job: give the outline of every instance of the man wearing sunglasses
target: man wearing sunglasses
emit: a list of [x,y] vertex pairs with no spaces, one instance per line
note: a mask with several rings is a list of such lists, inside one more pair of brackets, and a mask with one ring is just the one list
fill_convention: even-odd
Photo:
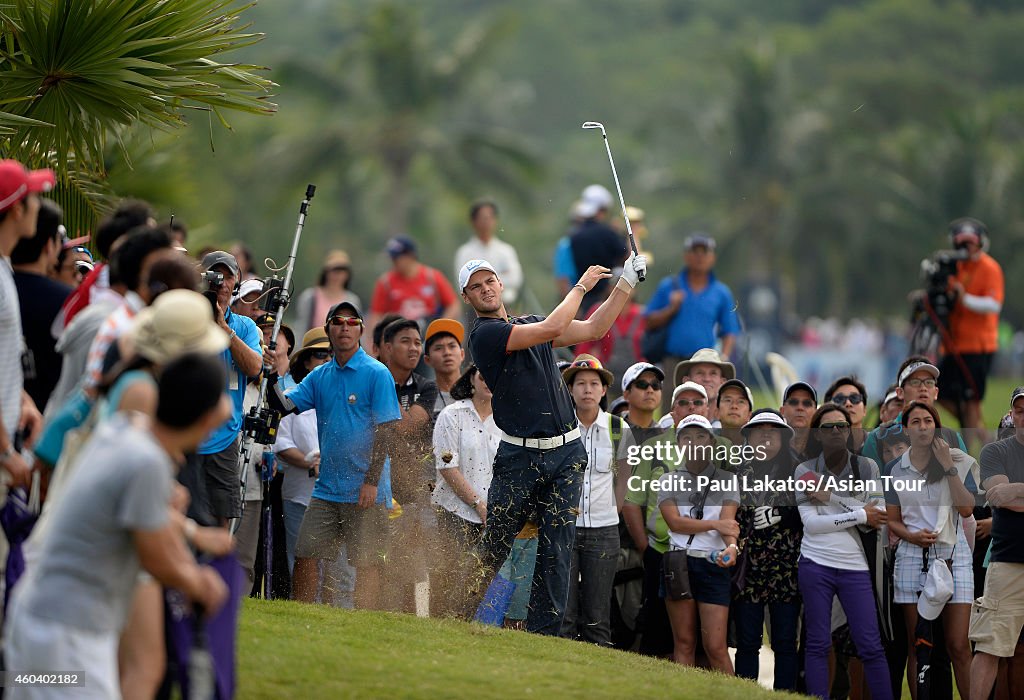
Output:
[[810,421],[817,408],[817,399],[815,390],[808,382],[798,381],[788,385],[784,392],[782,404],[779,410],[786,422],[793,430],[793,436],[791,440],[791,448],[798,463],[803,462],[808,458],[806,454],[806,447],[808,440]]
[[292,592],[297,601],[315,602],[320,560],[335,560],[343,540],[346,544],[350,563],[356,568],[355,607],[362,609],[380,608],[380,553],[387,551],[387,519],[392,500],[390,470],[387,450],[392,424],[402,417],[392,375],[384,365],[369,356],[359,345],[364,326],[361,312],[352,302],[343,301],[330,308],[324,324],[333,353],[333,360],[312,370],[287,396],[294,406],[281,405],[274,391],[272,401],[282,412],[316,410],[320,450],[319,474],[297,538]]
[[493,419],[502,432],[501,443],[496,454],[486,527],[482,543],[484,579],[489,577],[504,561],[536,503],[541,507],[538,555],[527,630],[557,636],[561,629],[569,581],[570,558],[575,536],[575,523],[587,458],[569,392],[557,370],[553,349],[603,337],[632,295],[639,278],[646,275],[646,258],[633,254],[625,263],[624,271],[607,298],[586,321],[574,320],[582,300],[600,281],[611,278],[610,269],[592,265],[549,316],[509,317],[501,298],[503,285],[492,265],[484,260],[471,260],[460,269],[459,285],[464,301],[472,306],[477,316],[470,335],[470,351],[492,393]]

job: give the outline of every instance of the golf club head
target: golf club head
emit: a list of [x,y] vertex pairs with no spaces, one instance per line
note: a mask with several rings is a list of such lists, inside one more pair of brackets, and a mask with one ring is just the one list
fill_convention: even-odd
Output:
[[605,133],[605,129],[602,123],[590,121],[582,123],[582,129],[600,129],[603,135]]

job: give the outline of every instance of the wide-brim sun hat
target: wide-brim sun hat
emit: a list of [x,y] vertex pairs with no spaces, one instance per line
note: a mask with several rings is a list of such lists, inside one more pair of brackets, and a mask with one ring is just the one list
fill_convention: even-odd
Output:
[[675,386],[680,384],[683,376],[687,376],[691,368],[697,364],[710,364],[718,366],[721,369],[723,378],[727,380],[735,378],[736,374],[735,370],[735,366],[731,363],[723,361],[716,350],[709,348],[699,349],[690,359],[678,363],[675,368],[673,377]]
[[130,351],[158,364],[164,364],[187,353],[218,354],[229,348],[229,337],[214,321],[211,305],[205,297],[191,290],[178,289],[166,292],[160,295],[152,305],[141,310],[136,316],[133,325],[125,337]]
[[323,327],[315,327],[304,334],[302,342],[302,347],[294,351],[291,355],[289,361],[289,367],[293,368],[309,354],[314,350],[323,349],[330,351],[331,347],[327,333]]

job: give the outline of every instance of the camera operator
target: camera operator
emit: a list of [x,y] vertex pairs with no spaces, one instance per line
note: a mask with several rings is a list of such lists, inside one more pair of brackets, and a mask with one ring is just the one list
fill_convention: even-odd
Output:
[[948,336],[944,338],[943,353],[939,366],[943,380],[940,388],[939,403],[958,418],[963,428],[969,429],[968,434],[982,428],[981,405],[985,392],[986,380],[997,345],[997,330],[999,314],[1004,298],[1004,281],[1002,268],[997,261],[985,252],[988,247],[988,231],[983,223],[973,218],[960,218],[950,223],[949,230],[952,244],[957,250],[964,251],[967,257],[957,263],[956,272],[949,280],[949,288],[953,295],[953,307],[949,317]]
[[229,305],[240,276],[238,264],[233,256],[223,251],[214,251],[203,257],[201,265],[208,290],[206,294],[216,304],[215,320],[229,337],[229,348],[222,353],[227,371],[226,391],[233,407],[229,420],[215,430],[189,459],[178,477],[191,494],[190,517],[205,525],[226,525],[228,520],[241,516],[239,457],[239,435],[242,428],[244,395],[248,378],[258,375],[262,368],[261,334],[253,319],[232,312]]

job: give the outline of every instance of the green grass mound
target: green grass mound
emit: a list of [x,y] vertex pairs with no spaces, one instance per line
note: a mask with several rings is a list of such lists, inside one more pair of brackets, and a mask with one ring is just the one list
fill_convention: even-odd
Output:
[[339,698],[343,697],[446,698],[534,697],[539,698],[660,698],[717,700],[783,697],[751,682],[678,666],[670,662],[559,639],[450,620],[425,619],[407,615],[346,610],[281,601],[246,600],[240,624],[238,698]]

